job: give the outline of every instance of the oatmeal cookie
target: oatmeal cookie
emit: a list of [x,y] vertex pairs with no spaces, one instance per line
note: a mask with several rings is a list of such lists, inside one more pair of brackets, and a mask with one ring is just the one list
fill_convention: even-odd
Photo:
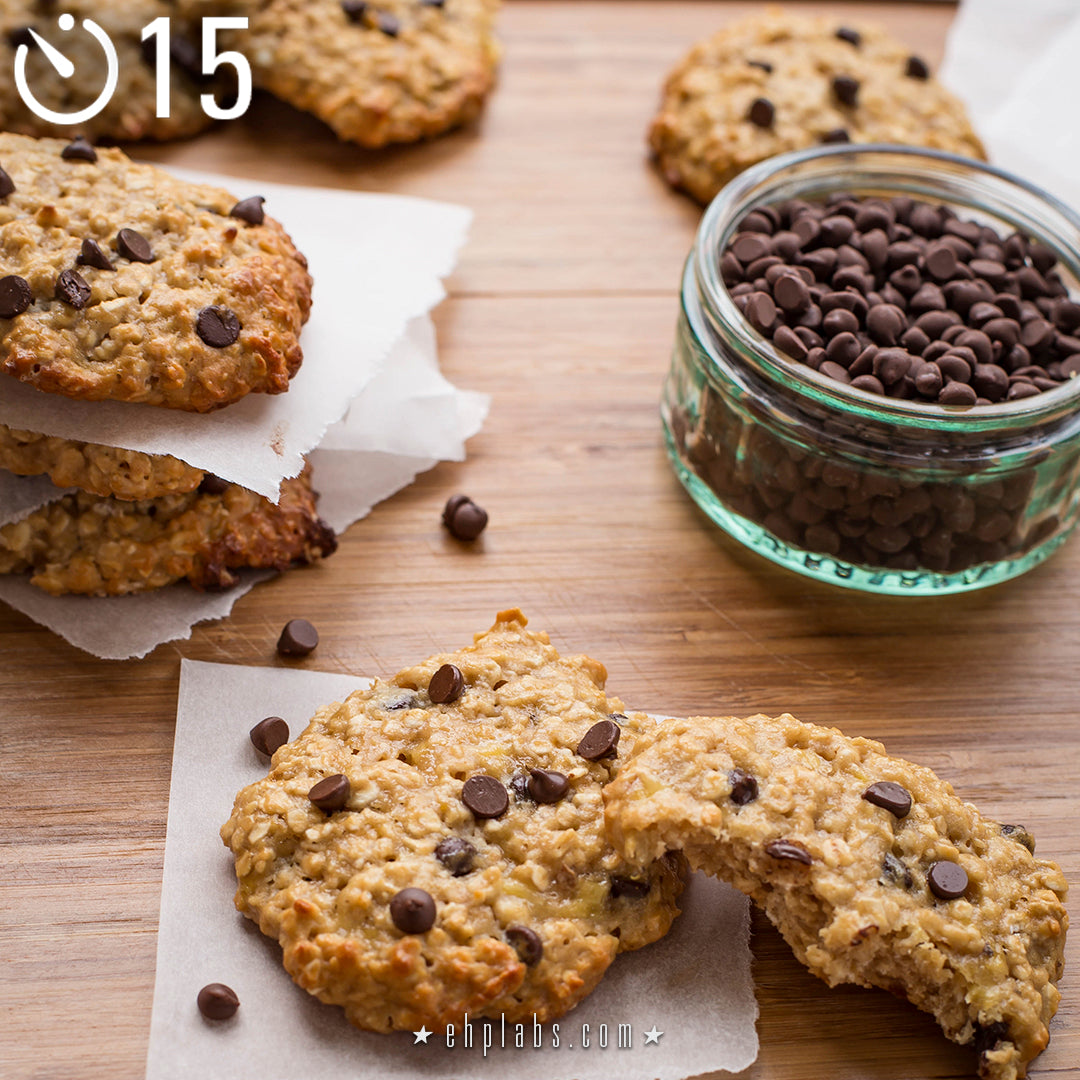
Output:
[[230,587],[237,579],[233,571],[242,567],[284,569],[331,554],[337,545],[332,530],[318,516],[308,473],[282,483],[279,505],[243,488],[218,481],[188,494],[131,502],[79,493],[68,495],[0,529],[0,573],[30,572],[33,584],[52,594],[121,595],[148,591],[184,579],[199,589]]
[[545,634],[526,632],[523,614],[511,609],[469,648],[431,658],[319,711],[299,738],[275,751],[269,776],[241,790],[221,836],[236,858],[237,907],[283,947],[285,968],[299,985],[325,1002],[342,1006],[357,1027],[385,1032],[462,1023],[466,1014],[545,1022],[563,1014],[593,989],[618,952],[641,947],[663,936],[675,916],[682,883],[680,857],[631,862],[618,857],[604,837],[602,790],[651,721],[620,715],[621,704],[603,693],[606,670],[589,657],[560,657]]
[[499,51],[493,32],[499,0],[265,0],[181,0],[187,14],[239,14],[249,18],[248,30],[221,33],[221,40],[242,52],[251,63],[255,84],[327,123],[339,137],[372,148],[434,136],[475,118],[494,83]]
[[[39,0],[1,0],[0,5],[0,63],[6,73],[13,72],[17,47],[27,44],[26,81],[39,101],[50,110],[72,114],[92,105],[106,84],[105,56],[97,40],[81,27],[84,18],[93,18],[117,48],[118,87],[100,113],[75,127],[53,124],[40,118],[24,104],[11,77],[0,82],[0,129],[34,135],[53,135],[69,139],[75,131],[89,138],[166,140],[194,135],[211,123],[200,103],[200,94],[214,89],[200,75],[197,29],[178,18],[172,3],[161,0],[67,0],[61,5]],[[141,41],[142,29],[160,16],[171,19],[170,116],[156,116],[156,72],[153,52]],[[62,77],[28,31],[32,28],[73,62],[76,74],[69,78]],[[58,17],[61,12],[73,15],[77,24],[70,33],[58,29]]]
[[693,866],[730,882],[760,904],[805,965],[832,987],[843,982],[885,988],[933,1014],[952,1040],[975,1047],[983,1080],[1016,1080],[1049,1040],[1047,1025],[1057,1007],[1067,924],[1065,879],[1055,863],[1033,857],[1034,841],[1023,828],[988,821],[928,769],[888,756],[880,743],[783,717],[669,719],[643,738],[605,793],[608,833],[617,848],[636,861],[679,848]]
[[985,154],[960,101],[931,76],[927,64],[877,26],[844,26],[836,18],[795,16],[773,7],[763,14],[736,22],[693,48],[668,77],[659,111],[650,128],[649,143],[668,182],[706,203],[738,172],[772,155],[832,142],[898,143],[947,151],[981,159]]
[[309,312],[311,281],[305,261],[278,223],[263,215],[261,202],[254,198],[240,202],[221,189],[179,181],[153,166],[134,164],[122,151],[47,139],[0,133],[0,335],[0,371],[42,390],[85,400],[116,399],[202,412],[232,403],[250,392],[284,393],[302,361],[299,332]]
[[0,468],[22,476],[47,475],[57,487],[75,487],[95,495],[126,500],[140,500],[193,491],[203,482],[204,472],[172,456],[156,455],[26,431],[0,424]]

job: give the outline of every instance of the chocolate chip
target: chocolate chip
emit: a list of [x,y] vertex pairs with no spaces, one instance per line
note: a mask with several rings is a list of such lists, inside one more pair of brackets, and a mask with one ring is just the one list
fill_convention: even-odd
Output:
[[264,718],[251,728],[249,735],[252,745],[261,753],[268,756],[272,756],[274,752],[289,741],[289,729],[285,720],[277,715]]
[[976,1024],[972,1041],[974,1048],[980,1057],[993,1051],[1002,1042],[1009,1041],[1009,1034],[1008,1025],[1002,1021],[996,1021],[989,1024]]
[[435,849],[436,858],[447,868],[454,877],[460,877],[470,872],[473,868],[476,849],[469,841],[456,837],[449,837],[439,842]]
[[897,818],[903,818],[909,813],[912,803],[911,795],[900,784],[890,781],[881,781],[870,785],[863,794],[862,798],[876,806],[883,808]]
[[928,873],[927,878],[930,889],[939,899],[950,900],[961,897],[968,887],[968,876],[963,867],[953,861],[941,860],[932,864]]
[[493,819],[502,816],[508,808],[509,800],[506,788],[497,778],[486,774],[477,774],[468,778],[463,785],[461,796],[464,805],[477,817],[483,819]]
[[432,927],[436,918],[436,905],[430,894],[420,888],[410,887],[398,892],[390,902],[390,915],[395,926],[403,933],[416,934],[424,933]]
[[350,21],[357,24],[362,23],[368,6],[366,0],[342,0],[341,6],[344,13]]
[[82,161],[93,163],[98,160],[98,156],[93,146],[82,136],[78,136],[61,151],[61,159],[72,161]]
[[22,26],[11,29],[7,35],[8,41],[12,48],[17,48],[22,45],[26,45],[29,48],[33,49],[38,47],[37,41],[32,34],[30,26]]
[[941,389],[938,396],[938,403],[949,406],[962,407],[975,406],[977,399],[976,391],[968,384],[961,382],[950,382]]
[[616,723],[609,719],[599,721],[589,728],[577,746],[576,753],[587,761],[595,761],[605,758],[615,756],[622,731]]
[[773,71],[773,65],[765,61],[755,60],[752,59],[747,61],[748,65],[759,69],[763,71],[767,74],[771,74]]
[[835,34],[836,38],[847,42],[856,47],[859,47],[861,43],[861,35],[857,30],[846,27],[841,27],[836,30]]
[[293,619],[286,623],[282,630],[276,647],[279,655],[290,657],[298,657],[307,656],[317,647],[319,640],[318,632],[312,623],[303,619]]
[[775,116],[775,107],[771,101],[763,97],[759,97],[752,102],[747,118],[756,126],[766,129],[772,126]]
[[378,12],[375,17],[376,25],[379,30],[387,36],[396,38],[399,34],[401,29],[401,23],[399,19],[393,15],[387,12]]
[[428,696],[431,701],[438,704],[448,704],[460,698],[464,690],[465,680],[462,672],[453,664],[443,664],[431,677],[428,687]]
[[239,1007],[239,999],[236,993],[227,985],[220,983],[212,983],[205,986],[197,993],[197,1006],[200,1012],[205,1018],[213,1020],[224,1020],[234,1016]]
[[551,804],[559,801],[566,795],[569,788],[568,777],[560,772],[551,770],[531,769],[527,789],[529,794],[537,803],[546,804]]
[[514,795],[516,800],[520,802],[529,802],[533,801],[528,785],[531,779],[529,773],[518,773],[511,777],[508,786]]
[[77,309],[84,308],[91,295],[91,288],[80,274],[76,270],[69,269],[61,272],[55,283],[55,298]]
[[729,774],[729,781],[731,785],[730,799],[735,804],[741,806],[753,801],[758,797],[758,784],[755,777],[741,769],[734,769]]
[[463,495],[453,495],[447,502],[443,512],[443,523],[454,538],[466,542],[474,541],[484,530],[488,522],[488,514],[468,497]]
[[821,142],[825,145],[850,143],[851,139],[847,130],[843,128],[835,128],[825,132],[821,136]]
[[149,263],[153,262],[155,258],[149,242],[138,232],[129,228],[123,228],[117,235],[116,244],[118,252],[122,257],[134,262]]
[[812,863],[812,857],[805,847],[797,842],[786,840],[772,840],[765,844],[765,851],[771,856],[778,859],[797,862],[808,865]]
[[930,70],[927,64],[919,57],[915,55],[910,55],[907,61],[905,70],[905,74],[909,77],[921,80],[927,80],[930,76]]
[[204,343],[213,348],[225,348],[235,343],[240,335],[241,325],[236,315],[231,309],[221,306],[206,306],[199,311],[196,320],[196,329],[199,336]]
[[347,777],[342,774],[333,774],[316,783],[308,792],[308,798],[318,808],[328,814],[338,811],[346,805],[351,793],[351,786]]
[[610,886],[610,895],[612,899],[626,898],[636,900],[641,900],[648,896],[651,886],[649,882],[633,879],[620,875],[612,875]]
[[10,319],[26,311],[33,302],[33,294],[29,284],[24,278],[16,275],[8,275],[0,278],[0,318]]
[[913,888],[914,880],[909,869],[892,853],[886,852],[883,859],[882,870],[885,880],[895,885],[908,889]]
[[842,104],[849,107],[856,107],[860,85],[858,80],[846,75],[841,75],[833,78],[832,83],[832,90],[837,100]]
[[199,493],[214,496],[218,496],[224,493],[230,486],[229,481],[223,479],[211,473],[205,473],[198,489]]
[[262,225],[265,219],[264,204],[266,198],[256,195],[237,202],[230,211],[230,216],[242,220],[251,225]]
[[1035,852],[1035,839],[1023,826],[1004,824],[1000,828],[1002,835],[1019,843],[1026,847],[1033,855]]
[[94,239],[83,239],[80,253],[76,260],[77,264],[91,266],[98,269],[109,271],[114,270],[114,265],[101,247]]
[[505,933],[508,942],[514,949],[520,960],[528,966],[535,966],[543,956],[543,946],[541,938],[533,929],[519,925],[514,925],[507,928]]
[[0,198],[4,198],[11,194],[15,191],[15,184],[7,172],[2,168],[0,168]]

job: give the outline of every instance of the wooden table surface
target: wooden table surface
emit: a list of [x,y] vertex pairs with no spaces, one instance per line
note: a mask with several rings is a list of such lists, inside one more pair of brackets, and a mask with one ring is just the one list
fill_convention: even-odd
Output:
[[[87,657],[7,607],[0,614],[0,1077],[122,1080],[142,1075],[148,1032],[179,658],[275,666],[274,641],[285,619],[302,614],[319,625],[323,642],[307,664],[321,670],[388,674],[426,654],[465,643],[502,608],[518,604],[563,650],[586,651],[607,663],[610,690],[634,707],[676,714],[789,710],[808,720],[883,739],[892,751],[932,766],[994,818],[1025,823],[1074,881],[1080,871],[1076,649],[1080,636],[1080,539],[1023,579],[967,596],[925,600],[877,598],[834,589],[794,576],[739,548],[709,524],[676,483],[662,449],[657,404],[673,338],[679,274],[700,211],[664,186],[647,161],[642,138],[664,73],[691,42],[755,6],[746,3],[513,1],[501,17],[506,52],[500,84],[481,126],[425,145],[372,154],[339,144],[320,125],[269,100],[258,100],[246,120],[188,143],[144,151],[162,161],[281,181],[417,194],[461,202],[477,211],[472,235],[436,319],[444,369],[459,385],[493,394],[492,414],[464,464],[440,465],[347,532],[335,557],[316,569],[286,575],[241,598],[232,616],[135,662],[106,662]],[[761,1080],[914,1080],[972,1075],[973,1055],[946,1042],[930,1019],[881,992],[827,988],[803,969],[763,918],[756,916],[753,941],[762,1051],[746,1076]],[[887,23],[930,60],[938,62],[953,7],[931,3],[821,3],[804,7]],[[1035,1065],[1034,1076],[1080,1077],[1080,945],[1072,939],[1051,1046]],[[472,550],[455,544],[438,526],[442,502],[462,489],[490,512],[491,526]]]

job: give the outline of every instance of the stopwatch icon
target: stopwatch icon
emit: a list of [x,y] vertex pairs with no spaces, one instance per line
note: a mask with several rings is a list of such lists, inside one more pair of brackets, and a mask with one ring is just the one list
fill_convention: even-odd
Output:
[[[26,64],[30,47],[25,43],[19,45],[15,57],[14,77],[18,91],[25,105],[40,119],[59,125],[74,125],[82,123],[96,116],[104,108],[115,92],[118,81],[118,59],[114,45],[103,29],[91,19],[84,19],[82,25],[100,44],[105,54],[108,68],[106,83],[101,93],[92,104],[75,113],[57,112],[43,105],[32,93],[26,80]],[[75,65],[58,49],[43,38],[31,28],[29,32],[37,45],[62,78],[69,79],[75,72]],[[75,27],[75,17],[66,13],[59,16],[58,25],[61,31],[69,32]]]

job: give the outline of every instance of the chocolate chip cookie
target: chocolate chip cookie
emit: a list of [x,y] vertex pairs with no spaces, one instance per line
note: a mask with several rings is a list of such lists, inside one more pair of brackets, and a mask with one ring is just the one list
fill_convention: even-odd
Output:
[[796,16],[772,7],[763,15],[742,19],[695,46],[667,78],[659,113],[650,128],[649,141],[665,179],[705,204],[738,172],[774,154],[835,142],[898,143],[949,151],[964,156],[982,158],[985,154],[960,101],[933,78],[925,62],[879,28],[869,25],[845,26],[833,18]]
[[1024,828],[988,821],[928,769],[888,756],[881,744],[783,717],[669,719],[644,736],[604,793],[609,836],[617,849],[633,860],[654,858],[669,850],[683,850],[691,865],[730,882],[760,904],[805,965],[831,986],[846,983],[886,988],[934,1015],[950,1039],[976,1048],[982,1080],[1016,1080],[1049,1040],[1047,1025],[1057,1007],[1067,925],[1065,877],[1054,863],[1034,856],[1034,841]]
[[[0,129],[34,135],[51,135],[70,138],[75,131],[89,138],[166,140],[194,135],[211,122],[200,104],[200,94],[215,90],[214,83],[201,77],[198,27],[179,18],[172,3],[164,0],[67,0],[61,5],[42,0],[6,0],[0,7],[0,65],[9,76],[0,83]],[[71,115],[93,105],[106,84],[107,69],[102,46],[82,25],[85,18],[93,19],[113,43],[117,56],[118,87],[98,114],[74,127],[46,121],[26,107],[11,76],[18,47],[26,44],[26,81],[37,100],[49,110]],[[142,29],[163,16],[170,19],[171,61],[169,71],[170,108],[168,117],[157,117],[154,44],[141,41]],[[31,34],[32,28],[73,63],[74,75],[62,77]],[[58,27],[60,13],[74,15],[77,24],[68,32]]]
[[671,925],[682,885],[680,856],[631,861],[618,857],[604,836],[602,789],[652,721],[622,716],[620,702],[604,694],[605,668],[587,657],[560,657],[545,635],[526,631],[522,613],[511,609],[469,648],[431,658],[319,711],[299,737],[275,751],[269,776],[241,790],[221,836],[236,858],[237,906],[283,947],[285,967],[299,985],[326,1003],[341,1005],[352,1024],[381,1032],[458,1024],[468,1015],[545,1021],[561,1015],[588,994],[620,951],[636,949],[661,937]]
[[152,166],[135,164],[118,149],[93,148],[89,144],[0,133],[0,371],[44,391],[87,400],[113,399],[202,412],[232,403],[250,392],[283,393],[303,360],[298,337],[309,312],[311,281],[305,261],[279,224],[264,214],[260,200],[238,200],[219,188],[182,182]]
[[317,516],[308,472],[282,483],[279,505],[241,487],[217,479],[188,494],[131,502],[79,493],[67,495],[0,529],[0,573],[30,573],[31,582],[49,593],[112,596],[148,591],[184,579],[199,589],[226,588],[238,581],[234,571],[242,567],[286,569],[333,553],[337,543],[331,528]]
[[76,487],[91,494],[125,500],[140,500],[193,491],[204,481],[204,472],[172,456],[150,454],[16,429],[0,424],[0,468],[22,476],[47,475],[57,487]]
[[500,0],[205,0],[180,0],[186,15],[229,14],[248,17],[248,29],[221,33],[221,40],[242,52],[250,62],[255,84],[327,123],[341,139],[372,147],[429,138],[474,119],[494,84],[499,51],[493,27]]

